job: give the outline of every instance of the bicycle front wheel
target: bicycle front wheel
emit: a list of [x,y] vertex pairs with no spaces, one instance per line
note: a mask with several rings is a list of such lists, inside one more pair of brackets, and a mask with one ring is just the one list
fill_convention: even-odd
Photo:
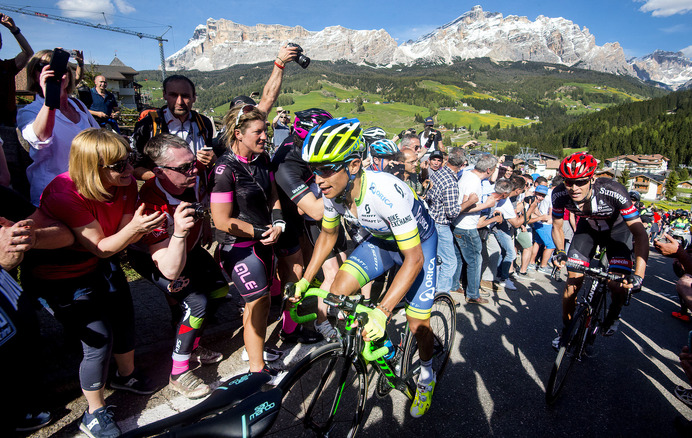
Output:
[[341,343],[332,343],[317,349],[296,365],[278,386],[284,393],[280,412],[272,428],[265,436],[316,437],[355,437],[362,419],[367,389],[365,366],[361,359],[344,356]]
[[[437,381],[439,382],[447,364],[453,343],[456,331],[456,308],[453,300],[450,294],[446,293],[438,293],[435,297],[431,311],[430,325],[434,340],[433,369],[437,375]],[[418,351],[418,347],[415,335],[408,334],[403,356],[402,359],[402,377],[414,377],[420,373],[420,360]]]
[[577,309],[573,317],[568,330],[561,341],[561,345],[559,350],[550,375],[546,391],[546,402],[550,404],[554,403],[562,389],[566,378],[575,360],[580,358],[587,334],[587,320],[589,315],[585,306],[580,305]]

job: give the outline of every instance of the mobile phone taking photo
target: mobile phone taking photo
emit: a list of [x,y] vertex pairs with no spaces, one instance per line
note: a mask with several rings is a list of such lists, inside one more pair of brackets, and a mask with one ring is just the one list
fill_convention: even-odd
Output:
[[63,50],[59,48],[55,48],[51,57],[49,69],[54,71],[54,76],[50,78],[46,81],[46,87],[45,104],[48,108],[57,109],[60,107],[60,101],[62,77],[67,71],[68,61],[70,56],[69,52]]

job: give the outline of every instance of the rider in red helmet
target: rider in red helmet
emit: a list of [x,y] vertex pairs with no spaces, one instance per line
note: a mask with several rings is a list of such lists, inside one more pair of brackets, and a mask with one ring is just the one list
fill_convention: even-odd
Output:
[[[641,287],[645,271],[649,248],[648,237],[637,210],[624,186],[613,179],[594,177],[599,162],[591,155],[582,151],[568,156],[561,163],[559,169],[565,181],[555,188],[552,195],[553,209],[553,222],[552,235],[556,248],[553,261],[563,266],[568,260],[588,267],[598,245],[605,246],[609,264],[608,271],[624,274],[628,281],[622,286],[616,283],[608,283],[612,293],[612,302],[603,327],[608,327],[604,334],[608,336],[616,333],[619,323],[619,316],[628,288],[638,291]],[[562,301],[563,332],[567,326],[576,307],[576,298],[583,281],[583,274],[568,270],[568,278]],[[566,250],[564,243],[563,218],[565,208],[580,218],[570,247]],[[556,350],[560,348],[560,335],[551,343]]]

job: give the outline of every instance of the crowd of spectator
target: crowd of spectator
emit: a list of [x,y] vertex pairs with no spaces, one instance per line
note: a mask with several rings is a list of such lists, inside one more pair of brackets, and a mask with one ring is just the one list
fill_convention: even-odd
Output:
[[[244,299],[244,357],[252,372],[266,372],[275,380],[282,372],[270,365],[281,353],[264,347],[272,286],[299,280],[314,248],[324,207],[319,188],[300,152],[308,131],[333,118],[327,111],[314,108],[296,112],[292,124],[290,112],[280,107],[271,123],[266,119],[280,92],[284,68],[296,55],[296,48],[281,47],[259,102],[247,96],[235,97],[218,133],[210,119],[192,109],[196,98],[195,84],[184,75],[169,76],[163,83],[164,106],[142,115],[130,139],[101,127],[118,112],[118,105],[103,76],[97,76],[87,104],[73,96],[80,73],[70,66],[60,79],[51,68],[52,49],[35,53],[10,18],[2,14],[1,23],[14,35],[23,51],[13,59],[1,62],[2,142],[16,144],[16,128],[28,145],[31,164],[23,167],[17,150],[0,157],[0,253],[2,260],[0,305],[2,312],[17,321],[18,338],[1,346],[19,351],[38,342],[29,300],[42,297],[69,334],[82,342],[83,358],[79,368],[79,384],[89,405],[79,427],[91,436],[118,436],[120,432],[104,399],[104,386],[149,395],[159,388],[135,366],[134,312],[129,287],[117,257],[124,249],[133,268],[161,291],[177,323],[168,388],[192,399],[208,395],[211,387],[193,372],[190,361],[206,365],[222,361],[223,355],[199,344],[205,326],[229,291]],[[424,200],[437,229],[437,290],[464,293],[467,304],[486,305],[492,292],[516,290],[516,283],[551,274],[553,249],[551,192],[561,179],[523,173],[510,157],[497,157],[487,153],[472,156],[459,146],[446,149],[431,117],[425,119],[421,133],[410,127],[391,140],[378,126],[363,130],[365,164],[371,170],[388,172],[403,180],[418,198]],[[313,330],[297,325],[285,311],[280,337],[284,342],[312,343],[337,336],[327,319],[326,309],[322,304]],[[339,227],[337,244],[322,267],[322,287],[328,288],[345,257],[349,240],[359,242],[368,236],[346,224]],[[47,424],[50,416],[19,396],[7,421],[0,421],[1,428],[28,430]],[[26,65],[28,89],[36,94],[33,102],[16,111],[14,76]],[[60,107],[51,109],[45,102],[47,83],[60,83]],[[653,209],[652,241],[662,230],[666,219]],[[563,223],[566,243],[575,229],[574,218],[566,211]],[[7,273],[21,263],[22,289]],[[683,304],[690,288],[688,275],[678,287]],[[24,376],[36,372],[24,363],[10,370]],[[679,250],[665,247],[668,254],[679,254],[687,271],[689,262]],[[109,374],[110,357],[114,357],[118,369]],[[689,319],[686,304],[676,317]],[[214,254],[203,247],[217,241]],[[32,392],[29,386],[17,391],[18,395]],[[267,135],[268,124],[274,133],[271,142]],[[369,284],[362,291],[369,298]]]

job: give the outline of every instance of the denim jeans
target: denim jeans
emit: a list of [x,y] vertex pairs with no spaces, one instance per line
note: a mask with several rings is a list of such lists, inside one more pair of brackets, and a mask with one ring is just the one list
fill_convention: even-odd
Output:
[[438,236],[437,253],[437,257],[442,263],[438,266],[437,283],[437,291],[448,292],[451,290],[453,276],[456,270],[457,264],[457,260],[454,248],[454,237],[451,228],[449,224],[435,224]]
[[482,260],[481,252],[482,250],[482,244],[477,229],[467,229],[455,228],[453,233],[458,244],[464,259],[467,264],[467,282],[466,295],[467,299],[476,299],[480,297],[479,291],[480,283]]
[[495,237],[501,248],[503,255],[500,261],[498,269],[498,274],[500,281],[508,279],[511,266],[516,256],[513,239],[511,235],[503,231],[495,229],[494,232]]

